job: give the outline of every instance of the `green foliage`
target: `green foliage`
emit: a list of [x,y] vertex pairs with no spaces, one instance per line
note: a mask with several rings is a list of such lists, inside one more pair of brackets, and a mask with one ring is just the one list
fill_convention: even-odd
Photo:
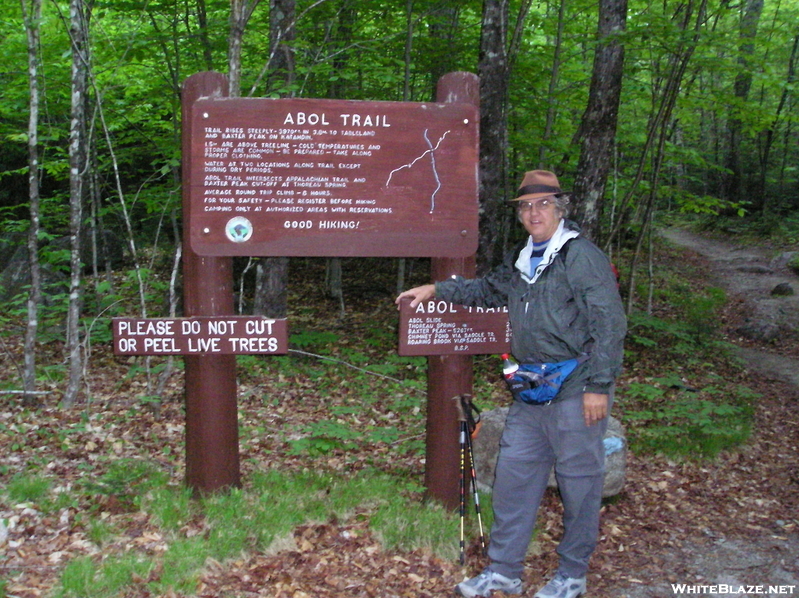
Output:
[[799,253],[798,253],[788,261],[787,265],[795,274],[799,275]]
[[47,498],[51,488],[51,481],[45,477],[35,475],[17,474],[9,482],[6,491],[10,500],[15,503],[27,503],[40,504],[43,500]]
[[337,334],[325,331],[305,331],[297,333],[291,335],[289,340],[291,344],[301,348],[307,349],[317,347],[323,347],[330,344],[335,343],[340,339]]
[[157,595],[161,595],[171,590],[179,594],[194,594],[202,565],[206,562],[207,558],[212,555],[214,546],[202,538],[196,538],[177,539],[170,544],[162,559],[163,565],[162,573],[158,579],[148,584]]
[[360,437],[360,433],[347,425],[336,421],[322,420],[313,423],[305,427],[301,432],[304,436],[300,439],[289,441],[292,446],[291,454],[299,454],[306,453],[312,455],[326,454],[335,450],[346,450],[354,447],[353,442]]
[[676,204],[681,212],[697,214],[707,214],[715,216],[723,212],[734,212],[739,217],[743,217],[746,213],[746,209],[742,203],[734,202],[717,197],[708,195],[699,196],[687,193],[680,189],[673,189]]
[[165,483],[167,475],[153,462],[136,459],[118,459],[110,462],[106,471],[95,479],[85,481],[85,490],[91,493],[113,497],[125,506],[133,506],[149,489]]
[[[660,452],[668,455],[696,458],[712,458],[722,451],[738,446],[749,437],[753,412],[751,402],[757,396],[747,389],[738,387],[732,392],[711,386],[698,391],[685,390],[685,386],[677,375],[654,379],[649,383],[633,382],[618,390],[618,403],[622,410],[624,420],[627,424],[630,445],[633,451]],[[727,395],[728,402],[718,401],[718,395]]]
[[60,578],[60,587],[55,594],[56,598],[81,598],[85,596],[92,596],[96,595],[95,578],[97,574],[98,568],[89,556],[76,558],[70,561],[65,567]]
[[101,547],[107,543],[116,534],[116,530],[111,524],[104,520],[95,518],[91,518],[88,522],[86,534],[90,541]]

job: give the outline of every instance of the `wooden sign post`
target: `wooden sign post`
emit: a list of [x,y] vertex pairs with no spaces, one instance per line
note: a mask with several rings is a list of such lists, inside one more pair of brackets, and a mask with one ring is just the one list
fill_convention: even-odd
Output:
[[[118,354],[183,355],[185,362],[186,442],[186,483],[202,493],[240,484],[235,355],[245,353],[269,354],[288,351],[285,321],[233,315],[232,256],[304,256],[431,257],[434,280],[456,274],[473,275],[478,235],[478,79],[471,73],[449,73],[438,82],[437,103],[375,102],[307,99],[227,98],[227,77],[208,71],[191,76],[185,81],[182,98],[183,210],[184,232],[183,266],[185,319],[115,319],[115,350]],[[458,500],[458,415],[453,397],[471,393],[473,373],[470,355],[437,353],[429,357],[426,486],[431,497],[454,509]]]

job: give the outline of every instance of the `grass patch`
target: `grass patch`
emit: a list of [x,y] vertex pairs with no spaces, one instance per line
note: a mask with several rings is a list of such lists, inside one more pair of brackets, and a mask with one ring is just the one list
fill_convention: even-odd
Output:
[[49,494],[51,487],[51,482],[48,478],[37,475],[18,474],[13,477],[8,484],[7,493],[10,501],[16,503],[30,503],[39,504],[46,500]]
[[[152,595],[174,593],[189,595],[195,592],[203,568],[209,559],[223,562],[257,552],[267,553],[288,545],[286,540],[298,526],[313,522],[345,521],[354,517],[367,518],[373,531],[387,550],[411,551],[422,549],[447,559],[457,558],[458,516],[438,505],[421,501],[422,490],[416,483],[374,470],[365,470],[350,476],[316,472],[291,473],[273,470],[254,474],[248,487],[193,500],[187,489],[171,487],[159,477],[149,484],[132,483],[133,475],[123,486],[133,503],[149,516],[149,522],[165,540],[165,550],[153,552],[127,547],[122,554],[111,553],[103,559],[88,557],[75,558],[65,566],[54,594],[56,598],[90,597],[103,598],[126,594],[134,586],[145,585]],[[88,538],[99,545],[106,544],[110,550],[115,529],[92,514],[85,524]],[[180,531],[189,519],[206,532],[187,537]],[[119,481],[118,469],[114,474],[103,476],[97,484]]]

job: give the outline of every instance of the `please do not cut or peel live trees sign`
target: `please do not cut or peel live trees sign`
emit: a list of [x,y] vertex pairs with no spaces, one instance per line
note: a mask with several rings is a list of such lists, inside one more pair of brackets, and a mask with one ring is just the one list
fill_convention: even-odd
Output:
[[114,350],[116,355],[192,355],[281,354],[288,353],[287,324],[285,319],[271,319],[258,316],[217,316],[213,317],[170,318],[113,318],[112,323]]

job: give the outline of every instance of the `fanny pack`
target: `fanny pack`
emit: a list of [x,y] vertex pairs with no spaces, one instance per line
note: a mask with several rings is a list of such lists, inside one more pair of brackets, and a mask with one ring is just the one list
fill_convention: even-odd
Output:
[[519,368],[510,378],[506,378],[506,382],[514,398],[528,404],[543,405],[551,403],[556,397],[564,381],[578,366],[590,357],[586,353],[579,357],[556,363],[520,364]]

